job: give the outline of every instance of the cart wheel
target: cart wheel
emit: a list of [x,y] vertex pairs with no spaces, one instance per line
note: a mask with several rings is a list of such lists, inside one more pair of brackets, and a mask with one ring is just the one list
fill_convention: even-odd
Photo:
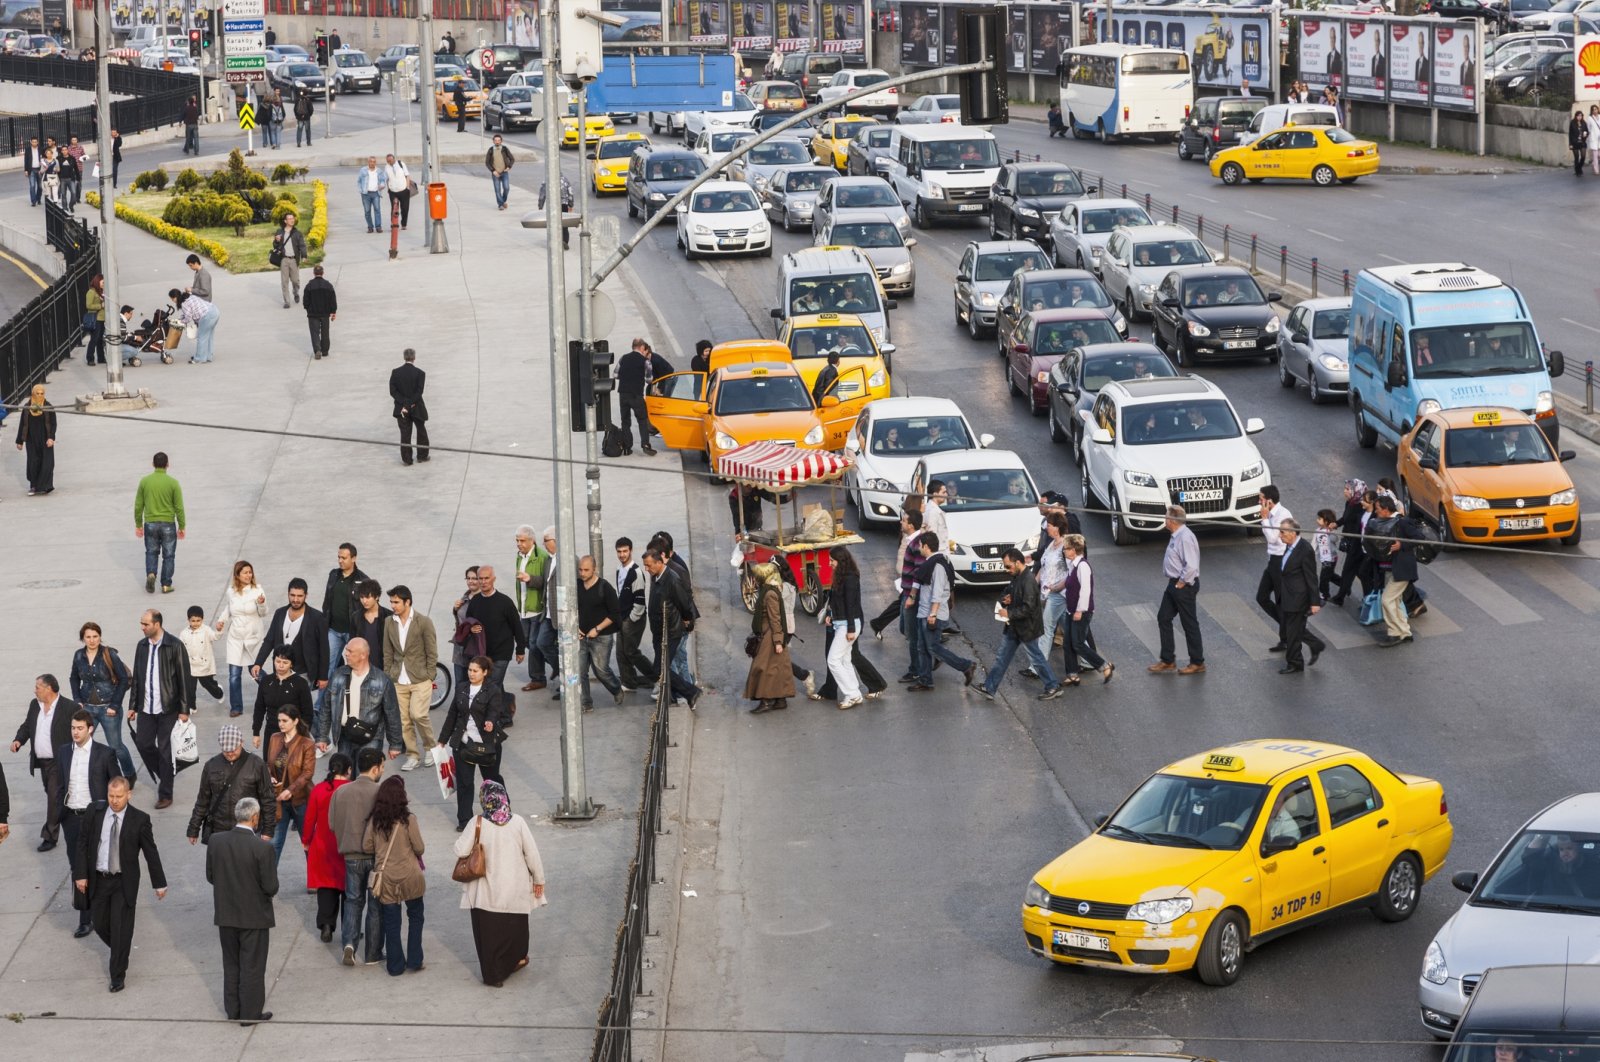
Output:
[[815,566],[808,566],[805,570],[804,581],[799,591],[798,598],[799,603],[806,614],[815,616],[819,612],[823,602],[824,594]]
[[132,367],[138,367],[142,364],[139,358],[130,358],[125,361],[125,365]]
[[743,603],[747,611],[753,613],[759,593],[759,584],[752,571],[752,565],[746,564],[741,566],[740,573],[740,592]]
[[161,354],[161,361],[165,364],[173,364],[174,360],[173,356],[169,354]]

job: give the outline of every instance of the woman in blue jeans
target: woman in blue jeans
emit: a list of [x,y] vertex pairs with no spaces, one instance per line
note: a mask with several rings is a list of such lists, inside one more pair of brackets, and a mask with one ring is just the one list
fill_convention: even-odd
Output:
[[[363,849],[373,857],[373,901],[380,905],[387,973],[393,976],[423,970],[422,932],[424,924],[424,895],[426,886],[422,858],[424,843],[416,816],[410,812],[405,784],[400,776],[392,775],[380,785],[363,837]],[[402,948],[401,923],[402,903],[407,924],[406,940]]]
[[107,746],[114,751],[122,774],[132,782],[138,778],[134,760],[122,737],[123,703],[131,683],[131,674],[115,649],[102,645],[102,630],[97,623],[90,621],[82,625],[79,636],[84,645],[74,654],[69,681],[73,699],[94,716]]
[[291,823],[303,835],[305,831],[305,813],[311,789],[315,780],[316,753],[308,725],[295,705],[283,704],[276,715],[276,731],[269,740],[265,760],[278,802],[276,827],[273,842],[275,861],[280,858],[287,839]]
[[215,305],[191,293],[186,293],[175,288],[169,290],[169,295],[177,309],[176,318],[184,324],[195,324],[197,331],[194,355],[189,359],[191,363],[210,363],[213,359],[213,334],[220,317],[220,312]]

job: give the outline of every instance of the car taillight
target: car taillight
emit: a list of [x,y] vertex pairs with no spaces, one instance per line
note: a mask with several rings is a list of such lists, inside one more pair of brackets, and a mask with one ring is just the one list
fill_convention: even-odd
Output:
[[898,91],[897,87],[891,87],[886,90],[889,95],[897,95]]
[[1349,158],[1355,158],[1364,157],[1365,153],[1364,148],[1359,150],[1354,150],[1348,151],[1346,157]]
[[800,83],[802,88],[808,87],[808,76],[802,75],[801,81]]
[[1441,792],[1441,797],[1439,810],[1439,814],[1442,816],[1448,814],[1448,802],[1444,795]]
[[1213,138],[1214,142],[1220,142],[1220,127],[1214,127],[1213,132]]
[[1189,105],[1185,105],[1184,110],[1184,116],[1186,120],[1189,117],[1192,109]]
[[941,123],[953,123],[957,121],[956,116],[949,114],[945,114],[941,116]]

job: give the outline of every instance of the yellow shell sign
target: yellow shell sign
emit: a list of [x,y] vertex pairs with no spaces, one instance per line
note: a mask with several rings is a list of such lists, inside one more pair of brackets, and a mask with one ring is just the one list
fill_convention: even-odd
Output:
[[1579,67],[1586,76],[1600,76],[1600,41],[1591,40],[1580,50],[1577,59]]

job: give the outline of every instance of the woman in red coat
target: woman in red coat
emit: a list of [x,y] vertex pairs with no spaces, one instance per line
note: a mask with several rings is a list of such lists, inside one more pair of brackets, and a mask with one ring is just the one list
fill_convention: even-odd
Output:
[[323,943],[330,942],[337,926],[346,882],[346,865],[329,822],[329,807],[333,793],[354,777],[352,758],[343,753],[335,753],[328,758],[328,772],[324,780],[312,788],[305,808],[301,836],[307,859],[307,886],[317,890],[317,923]]

